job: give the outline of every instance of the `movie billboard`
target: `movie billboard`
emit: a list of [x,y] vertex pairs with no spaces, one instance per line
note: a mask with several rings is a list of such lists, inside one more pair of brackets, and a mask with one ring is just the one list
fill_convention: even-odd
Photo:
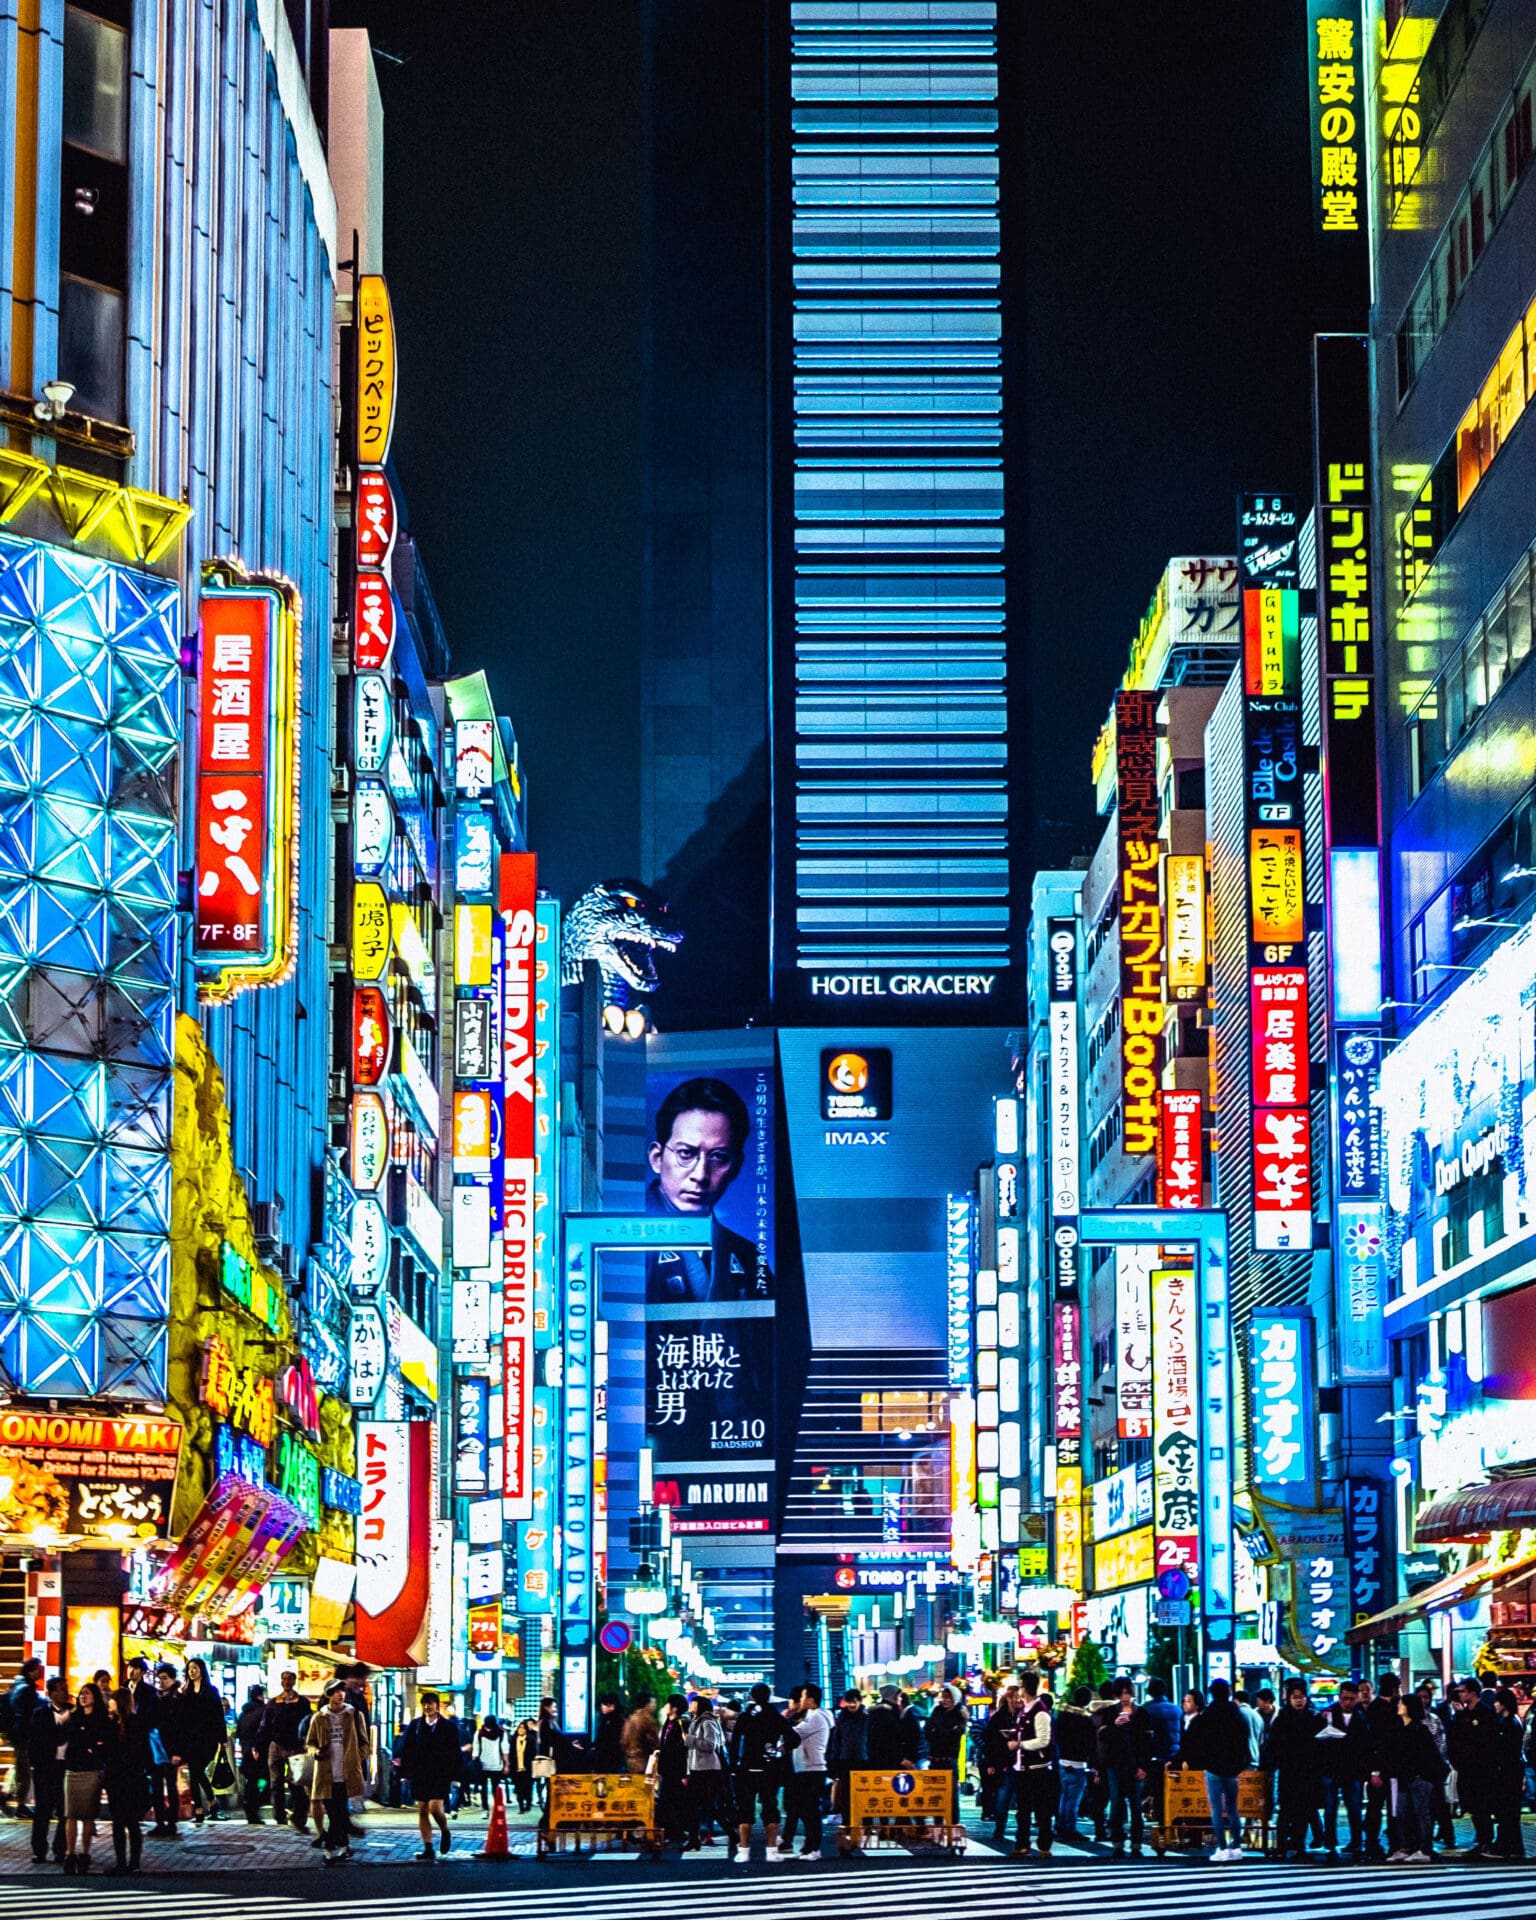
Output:
[[714,1223],[710,1250],[659,1251],[648,1256],[646,1274],[646,1376],[648,1440],[654,1451],[657,1504],[669,1505],[678,1533],[766,1533],[772,1530],[774,1498],[774,1357],[776,1289],[773,1170],[777,1107],[771,1053],[757,1063],[688,1070],[680,1063],[654,1064],[647,1075],[647,1211]]

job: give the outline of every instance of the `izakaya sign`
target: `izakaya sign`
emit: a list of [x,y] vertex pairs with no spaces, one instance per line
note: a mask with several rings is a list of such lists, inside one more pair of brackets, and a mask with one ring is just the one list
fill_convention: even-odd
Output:
[[166,1535],[183,1429],[175,1421],[137,1416],[111,1417],[87,1413],[56,1413],[12,1407],[0,1411],[0,1477],[7,1489],[0,1507],[0,1542],[12,1547],[34,1539],[40,1546],[73,1535],[116,1545]]
[[275,983],[291,972],[296,949],[297,811],[299,702],[297,593],[285,583],[245,578],[226,562],[205,573],[200,605],[196,819],[196,890],[192,946],[203,1000],[223,1001],[242,990]]

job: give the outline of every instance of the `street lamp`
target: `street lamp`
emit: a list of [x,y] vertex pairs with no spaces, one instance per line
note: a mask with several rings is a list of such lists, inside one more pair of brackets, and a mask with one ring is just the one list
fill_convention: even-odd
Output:
[[668,1603],[666,1591],[657,1581],[655,1570],[648,1561],[643,1561],[637,1568],[635,1585],[625,1587],[623,1599],[626,1612],[641,1618],[649,1618],[664,1614]]

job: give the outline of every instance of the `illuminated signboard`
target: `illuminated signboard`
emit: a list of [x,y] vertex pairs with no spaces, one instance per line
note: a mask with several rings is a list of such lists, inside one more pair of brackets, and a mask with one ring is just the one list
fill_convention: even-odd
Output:
[[1057,1297],[1076,1295],[1078,1285],[1077,1216],[1080,1204],[1080,1161],[1077,922],[1069,918],[1051,918],[1047,925],[1050,1181],[1051,1196],[1053,1291]]
[[1300,944],[1305,938],[1305,897],[1302,834],[1299,828],[1262,826],[1249,829],[1249,856],[1251,903],[1251,939],[1255,945]]
[[1170,997],[1177,1002],[1202,998],[1206,983],[1206,928],[1205,861],[1200,855],[1168,855],[1165,865],[1168,922],[1167,935],[1167,978]]
[[972,1262],[971,1241],[971,1203],[967,1196],[948,1195],[947,1200],[947,1293],[949,1385],[961,1388],[969,1383],[971,1371],[970,1306]]
[[374,1192],[379,1186],[389,1159],[390,1134],[387,1110],[381,1095],[362,1089],[354,1094],[352,1103],[349,1171],[353,1186],[360,1192]]
[[460,1495],[484,1494],[489,1486],[489,1383],[482,1377],[459,1378],[454,1387],[455,1411],[454,1492]]
[[63,1535],[77,1535],[118,1545],[167,1534],[183,1429],[178,1422],[139,1415],[111,1416],[76,1407],[64,1414],[41,1408],[0,1408],[0,1474],[6,1478],[5,1529],[8,1546],[35,1539],[43,1546]]
[[1348,1033],[1340,1036],[1338,1077],[1336,1091],[1338,1118],[1338,1175],[1340,1196],[1347,1201],[1379,1200],[1381,1196],[1381,1112],[1377,1096],[1381,1039],[1376,1033]]
[[452,1158],[455,1173],[485,1174],[490,1172],[493,1156],[493,1099],[488,1088],[461,1088],[454,1092],[452,1112]]
[[1267,1310],[1254,1313],[1250,1323],[1249,1401],[1254,1482],[1268,1493],[1291,1504],[1309,1503],[1316,1475],[1316,1409],[1314,1330],[1309,1313]]
[[1056,1481],[1055,1539],[1055,1575],[1057,1583],[1078,1592],[1084,1589],[1082,1497],[1082,1473],[1080,1465],[1058,1465]]
[[1358,256],[1363,274],[1367,224],[1366,131],[1370,114],[1363,79],[1363,30],[1360,0],[1308,0],[1307,15],[1313,218],[1314,229],[1324,246],[1346,249],[1351,262]]
[[1377,607],[1370,559],[1372,546],[1370,379],[1368,339],[1358,335],[1320,335],[1314,341],[1319,559],[1319,596],[1324,684],[1323,718],[1325,815],[1329,846],[1374,848],[1380,838],[1376,720]]
[[1156,717],[1159,696],[1154,692],[1120,691],[1115,699],[1118,841],[1123,1147],[1128,1155],[1157,1153],[1159,1116],[1158,1093],[1162,1067],[1164,1006],[1162,996],[1163,939],[1159,876],[1160,863]]
[[348,1368],[348,1399],[354,1407],[369,1408],[373,1406],[386,1377],[389,1357],[386,1331],[383,1319],[377,1308],[371,1305],[359,1305],[353,1310],[349,1332]]
[[833,1047],[821,1051],[821,1084],[822,1118],[827,1121],[862,1122],[890,1120],[892,1112],[892,1056],[890,1048],[864,1048]]
[[368,1297],[376,1293],[387,1276],[389,1268],[390,1240],[388,1218],[381,1200],[373,1195],[359,1195],[353,1203],[351,1219],[351,1289],[355,1296]]
[[1074,1301],[1057,1301],[1053,1309],[1053,1337],[1054,1429],[1057,1437],[1080,1437],[1082,1433],[1082,1380],[1080,1310]]
[[379,781],[360,779],[355,788],[353,802],[353,869],[360,877],[379,877],[386,867],[394,840],[395,813],[393,803],[386,788]]
[[352,1079],[359,1087],[378,1087],[388,1071],[391,1051],[391,1024],[386,998],[381,988],[369,985],[354,987],[353,998],[352,1048]]
[[358,464],[381,468],[387,460],[392,434],[396,394],[396,343],[388,287],[382,275],[364,274],[358,277],[356,297],[356,447]]
[[1093,1484],[1089,1489],[1095,1541],[1104,1541],[1134,1528],[1151,1526],[1153,1515],[1153,1488],[1151,1462],[1143,1461]]
[[257,581],[230,581],[223,567],[206,573],[200,602],[199,697],[196,798],[196,906],[193,918],[193,950],[203,999],[216,1000],[287,977],[296,951],[297,808],[299,703],[297,599],[290,587]]
[[1264,1250],[1296,1251],[1311,1248],[1313,1191],[1310,1112],[1305,1106],[1291,1109],[1255,1109],[1253,1124],[1254,1204],[1254,1246]]
[[361,673],[354,676],[353,765],[360,774],[381,774],[388,764],[393,736],[393,706],[389,686],[381,675]]
[[388,900],[381,885],[373,881],[359,881],[353,888],[352,921],[352,972],[359,981],[368,982],[380,980],[386,971],[391,951],[391,919]]
[[1150,1438],[1152,1431],[1152,1394],[1151,1381],[1152,1347],[1150,1277],[1154,1261],[1152,1249],[1140,1245],[1115,1249],[1115,1303],[1117,1338],[1117,1430],[1120,1437],[1133,1439]]
[[1192,1267],[1157,1267],[1151,1274],[1153,1341],[1153,1422],[1154,1518],[1157,1571],[1180,1567],[1198,1584],[1201,1499],[1201,1430],[1199,1373],[1199,1323],[1196,1274]]
[[1250,977],[1253,1104],[1262,1107],[1306,1105],[1310,1092],[1307,970],[1299,966],[1253,968]]
[[492,938],[494,917],[491,905],[459,902],[455,907],[454,934],[454,967],[456,984],[463,986],[490,986],[492,970]]
[[533,854],[506,854],[501,859],[499,894],[503,933],[502,1060],[503,1128],[503,1493],[509,1520],[525,1520],[532,1514],[532,1445],[534,1325],[533,1199],[536,1179],[535,1064],[537,888],[536,859]]
[[428,1592],[428,1548],[432,1514],[435,1424],[430,1421],[362,1421],[358,1422],[357,1443],[362,1510],[357,1525],[356,1650],[359,1658],[373,1665],[400,1667],[419,1665],[425,1653]]
[[455,791],[460,798],[475,799],[490,791],[494,777],[495,723],[489,717],[457,720],[453,733],[453,759]]
[[1372,1025],[1380,1018],[1383,996],[1383,968],[1381,942],[1380,854],[1375,846],[1355,849],[1333,848],[1329,854],[1330,955],[1334,1021],[1340,1026]]
[[356,576],[353,616],[353,665],[361,672],[380,672],[386,668],[392,654],[396,629],[395,602],[389,581],[382,573],[360,569]]
[[1297,686],[1299,679],[1299,596],[1295,590],[1268,587],[1246,589],[1244,597],[1245,661],[1245,690],[1254,696],[1285,695]]
[[382,472],[365,470],[358,473],[355,488],[354,533],[356,563],[360,571],[377,572],[385,570],[393,550],[396,533],[395,503],[389,482]]
[[1197,1089],[1164,1089],[1161,1094],[1162,1138],[1158,1183],[1160,1207],[1189,1209],[1201,1207],[1203,1191],[1202,1097]]
[[1153,1527],[1141,1527],[1095,1543],[1093,1556],[1095,1592],[1107,1592],[1152,1581],[1158,1568]]

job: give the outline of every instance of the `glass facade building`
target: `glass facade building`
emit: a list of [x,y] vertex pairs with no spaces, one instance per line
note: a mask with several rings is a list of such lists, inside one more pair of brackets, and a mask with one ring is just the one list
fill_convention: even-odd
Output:
[[[889,974],[956,970],[995,981],[1009,967],[1008,679],[1006,657],[997,7],[989,3],[850,5],[797,0],[790,11],[793,633],[776,674],[780,738],[778,994],[792,1003],[839,992],[826,976],[866,975],[857,992],[901,992]],[[962,997],[985,1000],[991,992],[975,984]]]

